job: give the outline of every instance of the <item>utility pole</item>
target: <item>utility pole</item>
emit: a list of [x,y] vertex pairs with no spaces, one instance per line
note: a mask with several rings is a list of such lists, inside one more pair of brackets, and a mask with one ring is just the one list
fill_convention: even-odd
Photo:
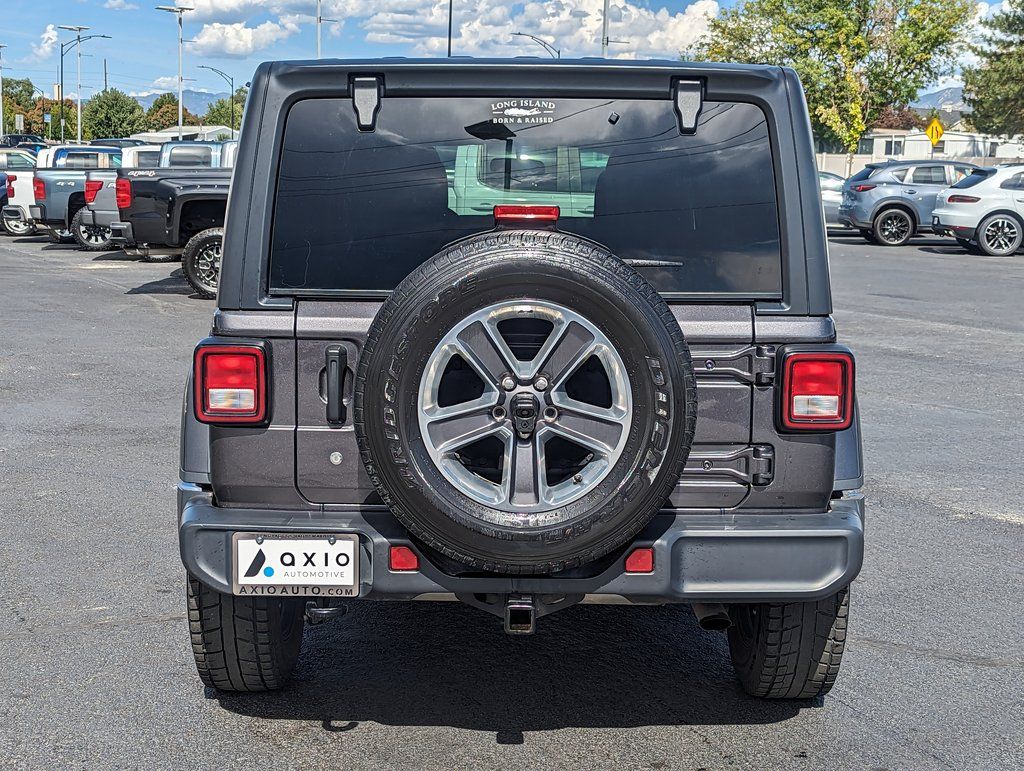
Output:
[[316,57],[318,60],[322,57],[321,34],[321,27],[323,22],[333,23],[337,23],[337,20],[324,18],[322,15],[322,0],[316,0],[316,14],[315,18],[316,26]]
[[106,58],[103,59],[104,75],[104,91],[108,90],[108,81],[107,62]]
[[3,49],[8,46],[5,44],[0,44],[0,138],[4,137],[5,131],[4,115],[3,106],[3,68],[2,63]]
[[178,140],[181,141],[182,137],[183,109],[183,87],[182,64],[183,38],[183,13],[194,10],[192,7],[176,6],[156,6],[156,10],[159,10],[177,14],[178,40],[178,118],[177,122],[178,126]]
[[609,38],[609,21],[608,17],[609,11],[609,0],[604,0],[603,11],[601,44],[602,58],[607,58],[609,44],[613,43],[618,44],[629,44],[630,41],[624,40],[614,40]]
[[452,32],[453,0],[449,0],[448,26],[447,47],[447,55],[449,59],[452,55]]

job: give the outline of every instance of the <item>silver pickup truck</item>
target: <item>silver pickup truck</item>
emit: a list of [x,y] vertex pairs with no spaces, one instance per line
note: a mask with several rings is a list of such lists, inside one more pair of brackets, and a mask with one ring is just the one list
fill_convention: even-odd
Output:
[[[80,244],[87,250],[99,250],[112,248],[110,225],[119,219],[116,185],[117,174],[115,168],[97,168],[86,172],[84,191],[85,207],[80,210],[79,219],[81,234]],[[159,167],[162,149],[160,145],[142,145],[123,148],[121,167],[143,169]],[[89,238],[95,239],[95,245],[90,244]]]
[[79,211],[85,207],[85,192],[86,170],[99,168],[112,169],[121,166],[122,149],[113,147],[73,145],[48,149],[39,155],[33,183],[34,204],[29,207],[29,216],[39,230],[45,231],[56,242],[70,243],[73,239],[82,247],[92,249],[109,247],[109,232],[106,243],[102,243],[101,235],[82,225]]

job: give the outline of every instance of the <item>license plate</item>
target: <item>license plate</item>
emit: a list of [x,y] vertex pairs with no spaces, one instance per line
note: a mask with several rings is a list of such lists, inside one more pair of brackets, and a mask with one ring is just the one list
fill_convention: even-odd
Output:
[[238,595],[268,595],[314,597],[350,597],[358,595],[359,583],[358,567],[359,557],[358,536],[354,534],[331,535],[327,534],[298,536],[255,533],[236,533],[233,537],[234,567],[233,594]]

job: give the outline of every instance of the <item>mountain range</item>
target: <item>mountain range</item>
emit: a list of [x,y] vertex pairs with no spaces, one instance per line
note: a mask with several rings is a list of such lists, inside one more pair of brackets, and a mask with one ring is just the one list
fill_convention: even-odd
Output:
[[918,110],[969,113],[970,109],[964,99],[962,86],[951,86],[937,91],[919,95],[918,99],[910,106]]
[[[226,92],[215,92],[197,91],[185,88],[183,92],[183,103],[186,109],[195,115],[202,116],[206,113],[210,105],[217,100],[226,98],[230,95]],[[132,95],[141,104],[144,110],[149,109],[158,96],[169,91],[154,91],[150,93]],[[173,89],[170,93],[176,93]]]

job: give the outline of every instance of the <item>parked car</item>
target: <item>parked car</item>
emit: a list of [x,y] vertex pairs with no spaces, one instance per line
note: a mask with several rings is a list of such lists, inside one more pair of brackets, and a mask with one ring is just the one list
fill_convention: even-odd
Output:
[[15,148],[0,149],[0,169],[9,174],[9,199],[4,207],[0,210],[4,231],[11,236],[29,236],[35,234],[35,228],[28,214],[28,210],[33,202],[33,183],[36,160],[29,152]]
[[[117,203],[116,186],[117,174],[114,168],[86,170],[84,192],[85,206],[78,214],[83,227],[89,228],[107,238],[104,248],[112,247],[111,234],[111,225],[120,219]],[[121,168],[132,169],[157,168],[160,159],[161,149],[160,145],[139,145],[123,148]]]
[[[205,685],[224,691],[260,691],[284,686],[300,652],[304,616],[315,621],[339,612],[338,602],[460,600],[500,619],[510,634],[529,634],[544,616],[584,601],[691,605],[702,628],[725,630],[739,682],[757,697],[808,699],[830,690],[845,647],[849,587],[862,563],[864,500],[852,353],[836,341],[810,122],[798,77],[788,68],[667,62],[381,61],[262,64],[253,79],[228,209],[213,335],[198,344],[185,391],[178,498],[180,553],[188,573],[188,619],[197,670]],[[462,190],[489,189],[490,200],[459,201],[449,184],[458,170],[475,176]],[[456,165],[462,147],[474,147],[478,165]]]
[[112,241],[130,254],[149,260],[170,260],[181,256],[183,275],[200,296],[209,299],[215,296],[219,271],[222,230],[232,173],[232,164],[237,141],[220,143],[167,143],[161,150],[160,168],[143,170],[122,168],[117,171],[116,190],[120,218],[111,224]]
[[1019,250],[1024,242],[1024,166],[1014,165],[979,169],[939,194],[932,218],[932,227],[935,232],[955,237],[959,243],[973,253],[982,253],[993,256],[1004,256],[1013,254]]
[[16,149],[25,150],[36,156],[40,151],[48,146],[46,143],[24,142],[17,143]]
[[121,162],[121,149],[101,146],[75,145],[45,149],[38,158],[33,185],[34,204],[30,208],[30,216],[37,228],[46,231],[54,242],[76,241],[83,249],[102,250],[110,248],[110,233],[84,223],[79,213],[85,206],[85,186],[86,170],[96,168],[117,168]]
[[932,213],[938,193],[958,181],[978,167],[963,161],[917,161],[896,161],[869,164],[846,182],[838,213],[839,223],[858,229],[868,241],[886,246],[899,246],[905,244],[917,233],[932,233]]
[[90,145],[99,145],[111,147],[126,148],[144,145],[147,143],[139,139],[121,138],[108,138],[106,139],[94,139],[89,142]]
[[829,172],[819,171],[818,176],[826,228],[836,228],[849,227],[839,221],[839,206],[842,200],[842,191],[845,179],[839,175]]
[[7,147],[16,147],[19,143],[28,142],[38,144],[44,144],[45,140],[41,137],[37,135],[25,134],[7,134],[0,137],[0,146]]

